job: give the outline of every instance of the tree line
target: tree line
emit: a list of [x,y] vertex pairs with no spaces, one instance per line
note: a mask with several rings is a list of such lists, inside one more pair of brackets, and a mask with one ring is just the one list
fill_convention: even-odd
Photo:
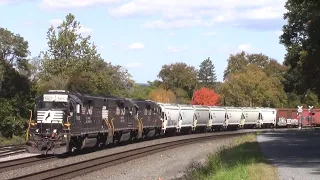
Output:
[[80,23],[72,14],[66,15],[65,20],[57,27],[49,27],[47,33],[47,50],[39,53],[36,57],[29,58],[30,53],[28,43],[22,36],[0,26],[0,131],[2,136],[9,137],[16,135],[23,135],[25,129],[24,124],[29,117],[29,109],[33,109],[34,98],[49,89],[63,89],[98,95],[103,95],[143,99],[149,99],[161,102],[191,104],[238,106],[295,107],[299,105],[313,105],[319,108],[320,81],[317,77],[320,64],[317,60],[319,53],[319,18],[320,2],[314,1],[306,1],[288,0],[286,4],[287,12],[284,17],[288,22],[283,28],[283,33],[280,37],[280,41],[286,48],[287,52],[283,64],[279,63],[277,60],[260,53],[252,54],[243,51],[229,56],[227,60],[228,64],[224,72],[223,82],[217,82],[214,64],[210,57],[203,59],[199,66],[195,67],[182,62],[163,65],[158,75],[159,80],[148,82],[148,86],[139,85],[133,81],[131,76],[127,70],[121,66],[107,62],[102,58],[90,36],[84,36],[79,33]]

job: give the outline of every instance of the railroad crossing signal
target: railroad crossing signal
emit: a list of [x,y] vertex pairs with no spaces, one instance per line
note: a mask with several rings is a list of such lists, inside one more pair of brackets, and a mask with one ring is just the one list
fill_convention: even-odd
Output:
[[302,110],[303,106],[298,106],[298,112],[301,113],[303,112],[303,108]]
[[309,113],[310,115],[314,115],[313,111],[313,107],[315,106],[309,106]]
[[309,106],[309,111],[311,112],[312,111],[314,106]]
[[302,118],[301,113],[303,112],[303,108],[302,110],[303,106],[298,106],[298,116],[299,128],[298,129],[300,130],[302,126]]

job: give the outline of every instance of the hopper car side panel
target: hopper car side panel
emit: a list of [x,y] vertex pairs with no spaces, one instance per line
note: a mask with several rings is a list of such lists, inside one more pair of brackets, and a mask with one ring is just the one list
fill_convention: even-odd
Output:
[[269,109],[263,108],[260,110],[262,121],[263,126],[268,127],[274,127],[275,125],[276,116],[277,112],[276,109],[271,109],[271,108]]
[[175,130],[179,128],[179,117],[180,119],[179,107],[175,105],[167,104],[161,104],[159,103],[162,108],[162,113],[163,125],[162,129],[166,131],[169,129]]
[[253,127],[259,125],[260,125],[260,109],[256,108],[243,108],[243,112],[245,119],[244,125],[245,127],[248,126]]
[[232,129],[237,128],[238,128],[239,125],[242,117],[243,117],[243,110],[241,108],[237,108],[227,107],[226,110],[226,119],[227,119],[226,121],[227,127]]
[[192,130],[193,126],[194,118],[194,114],[195,112],[193,107],[191,106],[183,105],[181,105],[179,106],[181,119],[182,120],[181,125],[180,127],[183,128],[187,128],[187,129],[191,128]]
[[210,107],[210,112],[212,123],[213,128],[217,128],[226,126],[226,110],[225,108],[215,107]]
[[209,125],[209,107],[204,106],[200,106],[196,105],[194,106],[195,110],[196,126],[195,128],[197,129],[206,130]]

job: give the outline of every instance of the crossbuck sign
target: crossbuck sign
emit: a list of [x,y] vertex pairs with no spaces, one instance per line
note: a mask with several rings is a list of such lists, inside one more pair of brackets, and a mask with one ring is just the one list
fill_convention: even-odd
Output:
[[298,106],[298,112],[301,113],[303,112],[303,108],[302,110],[303,106]]

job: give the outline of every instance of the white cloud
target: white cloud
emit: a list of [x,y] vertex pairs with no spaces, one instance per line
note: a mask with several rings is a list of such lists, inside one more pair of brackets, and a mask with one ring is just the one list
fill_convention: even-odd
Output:
[[204,23],[202,20],[193,20],[188,19],[184,20],[176,20],[170,21],[158,20],[147,22],[143,25],[144,27],[149,28],[157,28],[161,29],[176,28],[181,28],[190,27],[194,26],[201,25]]
[[119,45],[119,43],[114,42],[110,45],[114,47],[115,47]]
[[189,48],[186,46],[181,47],[177,47],[170,45],[167,47],[167,52],[172,53],[177,53],[178,52],[187,50]]
[[237,20],[247,20],[278,19],[282,19],[285,8],[284,9],[285,0],[262,0],[250,1],[228,0],[223,1],[203,0],[183,0],[178,1],[166,0],[132,0],[118,7],[109,9],[109,13],[113,16],[119,17],[144,16],[152,17],[153,15],[162,17],[159,19],[153,20],[144,24],[145,27],[152,28],[175,28],[197,26],[211,26],[223,22],[237,22]]
[[172,37],[176,35],[174,32],[170,32],[168,35]]
[[53,19],[49,21],[50,25],[54,26],[55,27],[60,25],[63,21],[64,20],[58,19]]
[[238,51],[252,51],[252,45],[250,44],[242,44],[238,46]]
[[282,35],[283,33],[283,31],[281,30],[277,31],[274,33],[278,36]]
[[42,0],[39,6],[44,9],[59,9],[74,8],[78,8],[85,7],[102,4],[111,4],[116,3],[122,1],[120,0]]
[[139,42],[134,42],[136,43],[133,43],[127,47],[130,49],[135,50],[144,49],[145,48],[144,44],[143,44]]
[[215,36],[216,34],[216,32],[212,31],[211,32],[207,32],[203,33],[203,35],[208,36]]
[[142,67],[142,64],[138,62],[132,62],[125,64],[124,67],[129,68],[138,68]]
[[78,32],[83,34],[88,33],[86,34],[91,33],[93,32],[93,29],[92,28],[88,28],[82,25],[81,26],[78,31]]
[[0,0],[0,6],[8,4],[18,3],[19,2],[23,0]]
[[3,5],[10,3],[9,2],[9,0],[0,0],[0,6]]
[[31,21],[26,21],[25,20],[24,25],[29,26],[33,24],[33,22]]

